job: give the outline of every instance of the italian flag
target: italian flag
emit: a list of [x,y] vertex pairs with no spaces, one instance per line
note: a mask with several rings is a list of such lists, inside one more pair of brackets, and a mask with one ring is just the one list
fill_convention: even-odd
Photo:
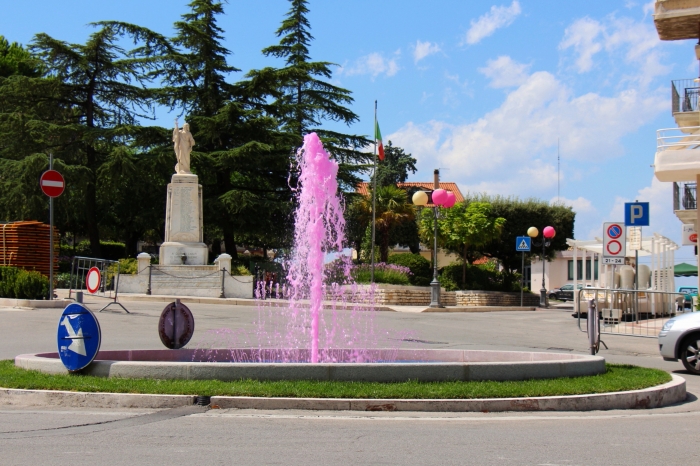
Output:
[[379,158],[382,162],[384,160],[385,156],[383,143],[381,134],[379,126],[377,121],[375,121],[375,140],[377,144],[378,148],[378,152]]

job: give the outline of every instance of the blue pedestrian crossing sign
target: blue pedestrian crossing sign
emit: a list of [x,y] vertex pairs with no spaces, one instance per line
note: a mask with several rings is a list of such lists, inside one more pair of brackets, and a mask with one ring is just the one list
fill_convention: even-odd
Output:
[[101,331],[99,323],[93,313],[82,304],[71,303],[64,310],[60,318],[57,333],[58,354],[65,367],[71,372],[80,370],[88,366],[94,359],[99,351],[101,340]]
[[521,252],[529,252],[531,249],[531,238],[528,236],[520,236],[516,238],[516,251]]
[[649,202],[631,202],[629,203],[625,203],[625,226],[650,226],[649,209]]

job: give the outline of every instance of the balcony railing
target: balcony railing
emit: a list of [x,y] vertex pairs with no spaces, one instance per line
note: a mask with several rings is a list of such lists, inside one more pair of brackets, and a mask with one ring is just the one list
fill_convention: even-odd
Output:
[[672,80],[672,113],[699,111],[698,102],[700,94],[700,82],[695,81],[694,79],[685,79],[681,80]]
[[697,210],[697,188],[696,183],[681,183],[673,182],[673,207],[674,211],[685,210]]
[[693,149],[700,149],[700,126],[695,126],[693,127],[671,128],[657,130],[657,151],[670,150]]

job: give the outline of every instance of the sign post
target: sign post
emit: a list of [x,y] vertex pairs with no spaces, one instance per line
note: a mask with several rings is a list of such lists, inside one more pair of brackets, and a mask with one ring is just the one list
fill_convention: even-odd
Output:
[[49,170],[42,174],[40,180],[40,187],[45,195],[49,197],[50,237],[49,246],[50,244],[49,265],[49,300],[53,300],[53,281],[54,255],[53,210],[53,198],[59,196],[63,193],[65,186],[65,182],[63,176],[58,172],[53,169],[53,156],[51,152],[49,155]]
[[520,236],[516,238],[516,251],[521,251],[521,278],[520,282],[521,292],[521,297],[520,304],[523,308],[523,284],[524,278],[524,253],[531,251],[531,238],[528,236]]

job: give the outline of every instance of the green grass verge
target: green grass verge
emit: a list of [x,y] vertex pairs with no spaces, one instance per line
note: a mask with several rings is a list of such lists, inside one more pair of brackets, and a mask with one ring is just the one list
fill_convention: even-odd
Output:
[[524,397],[587,394],[641,389],[671,381],[671,376],[664,371],[633,366],[608,364],[606,374],[573,378],[500,382],[488,381],[466,382],[420,382],[414,381],[395,383],[319,381],[266,381],[244,380],[229,382],[213,380],[166,380],[105,378],[82,375],[52,375],[15,367],[13,361],[0,361],[0,387],[9,388],[125,393],[276,397],[345,398],[446,399]]

